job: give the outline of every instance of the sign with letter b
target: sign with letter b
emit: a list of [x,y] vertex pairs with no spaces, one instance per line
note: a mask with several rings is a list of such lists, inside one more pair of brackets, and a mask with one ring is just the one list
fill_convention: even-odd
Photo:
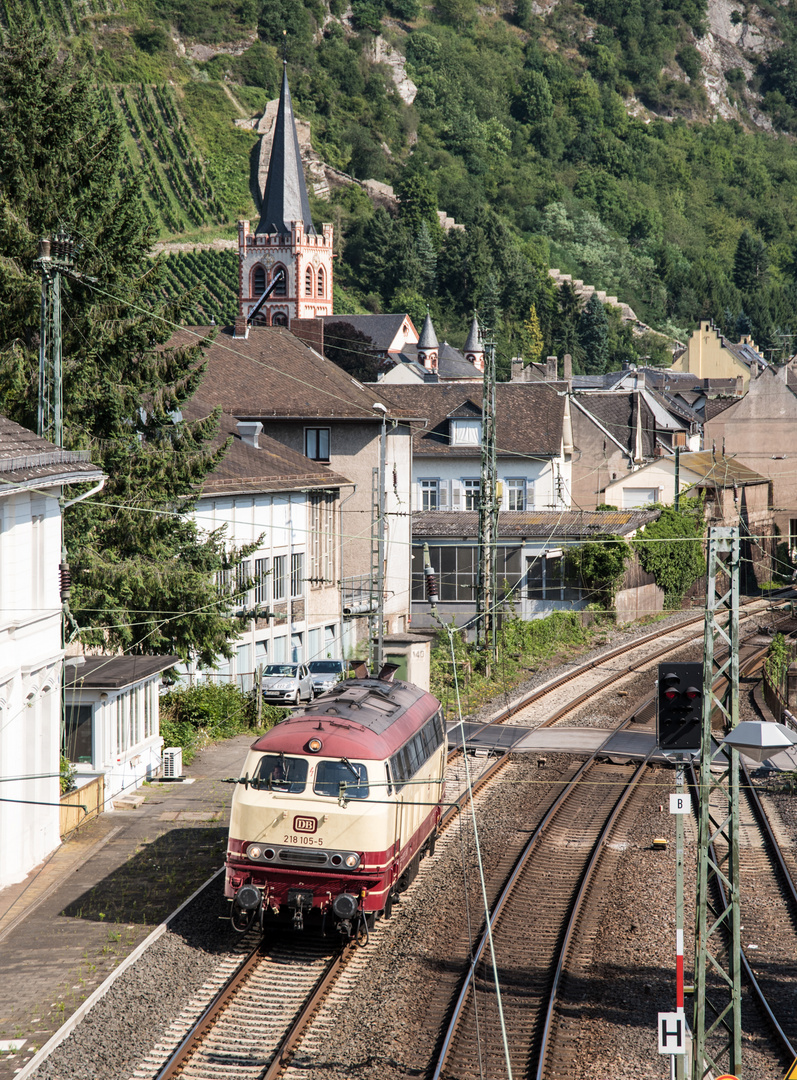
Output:
[[672,1055],[686,1053],[686,1024],[683,1012],[674,1012],[672,1013],[658,1013],[658,1053]]

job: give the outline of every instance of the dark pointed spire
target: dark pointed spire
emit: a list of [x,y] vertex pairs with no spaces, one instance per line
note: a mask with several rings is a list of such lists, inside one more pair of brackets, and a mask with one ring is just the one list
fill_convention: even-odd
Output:
[[293,221],[303,220],[306,233],[314,233],[299,145],[287,76],[287,62],[283,60],[283,79],[260,220],[256,233],[290,233]]
[[471,352],[484,352],[484,347],[481,338],[479,325],[477,317],[474,315],[463,351],[466,353]]
[[416,348],[420,350],[438,349],[438,342],[429,312],[427,312],[421,332]]

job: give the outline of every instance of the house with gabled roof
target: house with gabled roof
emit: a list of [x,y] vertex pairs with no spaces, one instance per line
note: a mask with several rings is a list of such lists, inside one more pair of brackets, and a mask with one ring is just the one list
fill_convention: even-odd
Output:
[[[797,361],[775,368],[769,367],[750,382],[746,396],[731,402],[728,407],[708,418],[704,430],[704,444],[732,457],[772,482],[772,513],[778,541],[788,545],[793,564],[797,566],[797,441],[794,434],[797,429]],[[783,566],[780,572],[787,572],[790,568]]]
[[409,420],[373,386],[364,386],[283,327],[252,326],[240,332],[234,328],[199,327],[177,331],[172,338],[172,346],[206,341],[206,368],[197,398],[209,406],[218,406],[237,422],[261,423],[264,436],[351,482],[340,504],[340,583],[349,626],[343,632],[344,641],[366,636],[369,611],[363,600],[373,594],[373,535],[378,491],[374,477],[379,468],[384,416],[386,483],[385,501],[387,527],[384,607],[388,633],[405,633],[409,611],[409,577],[411,454]]
[[[379,386],[384,398],[406,415],[422,417],[425,425],[417,425],[413,435],[413,509],[417,511],[465,511],[477,509],[479,500],[482,429],[482,387],[447,383],[427,384]],[[548,385],[499,383],[496,388],[496,445],[497,473],[503,507],[508,510],[569,509],[571,438],[568,398]]]
[[[238,421],[229,414],[221,414],[218,441],[232,440],[224,457],[215,470],[204,479],[193,517],[208,534],[223,528],[226,541],[237,549],[256,543],[257,548],[235,572],[221,572],[218,581],[220,595],[228,597],[231,608],[248,622],[235,644],[233,658],[220,661],[212,671],[202,671],[193,663],[184,674],[234,682],[243,690],[251,689],[258,664],[307,661],[341,655],[355,643],[344,641],[340,583],[341,521],[341,493],[351,493],[352,483],[323,462],[312,460],[264,434],[261,421]],[[213,405],[196,396],[183,409],[184,414],[196,420],[213,412]]]
[[711,320],[702,320],[699,326],[691,335],[683,352],[677,356],[672,365],[672,370],[676,372],[687,372],[700,378],[727,379],[741,378],[745,387],[763,371],[771,366],[748,334],[736,344],[726,339]]

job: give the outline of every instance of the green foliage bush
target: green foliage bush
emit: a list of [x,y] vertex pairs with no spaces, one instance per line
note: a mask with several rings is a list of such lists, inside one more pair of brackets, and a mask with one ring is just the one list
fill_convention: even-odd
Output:
[[[217,684],[205,682],[193,687],[181,686],[162,696],[160,700],[160,730],[165,746],[182,746],[184,763],[189,763],[203,745],[256,729],[257,705],[253,695],[243,693],[230,683]],[[261,717],[261,728],[269,728],[287,715],[287,711],[273,706],[263,706]]]
[[568,575],[585,589],[597,595],[595,602],[607,610],[613,609],[617,591],[623,579],[627,562],[632,553],[631,546],[619,536],[612,535],[576,546],[567,553],[567,565]]
[[705,571],[705,555],[702,542],[705,532],[702,500],[681,498],[679,512],[672,507],[664,507],[658,520],[647,525],[632,542],[634,548],[638,551],[641,565],[646,572],[651,573],[665,594],[665,608],[679,608],[687,590]]
[[62,796],[76,789],[75,774],[76,776],[76,766],[69,761],[62,752],[60,756],[60,775],[59,779],[60,793]]

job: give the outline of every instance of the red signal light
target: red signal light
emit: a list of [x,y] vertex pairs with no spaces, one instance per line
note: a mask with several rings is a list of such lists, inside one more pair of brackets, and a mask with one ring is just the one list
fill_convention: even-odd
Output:
[[696,699],[701,697],[701,691],[693,687],[688,687],[685,692],[685,696],[689,701],[693,701]]
[[673,687],[669,687],[664,690],[663,697],[669,702],[674,701],[679,696],[677,688]]

